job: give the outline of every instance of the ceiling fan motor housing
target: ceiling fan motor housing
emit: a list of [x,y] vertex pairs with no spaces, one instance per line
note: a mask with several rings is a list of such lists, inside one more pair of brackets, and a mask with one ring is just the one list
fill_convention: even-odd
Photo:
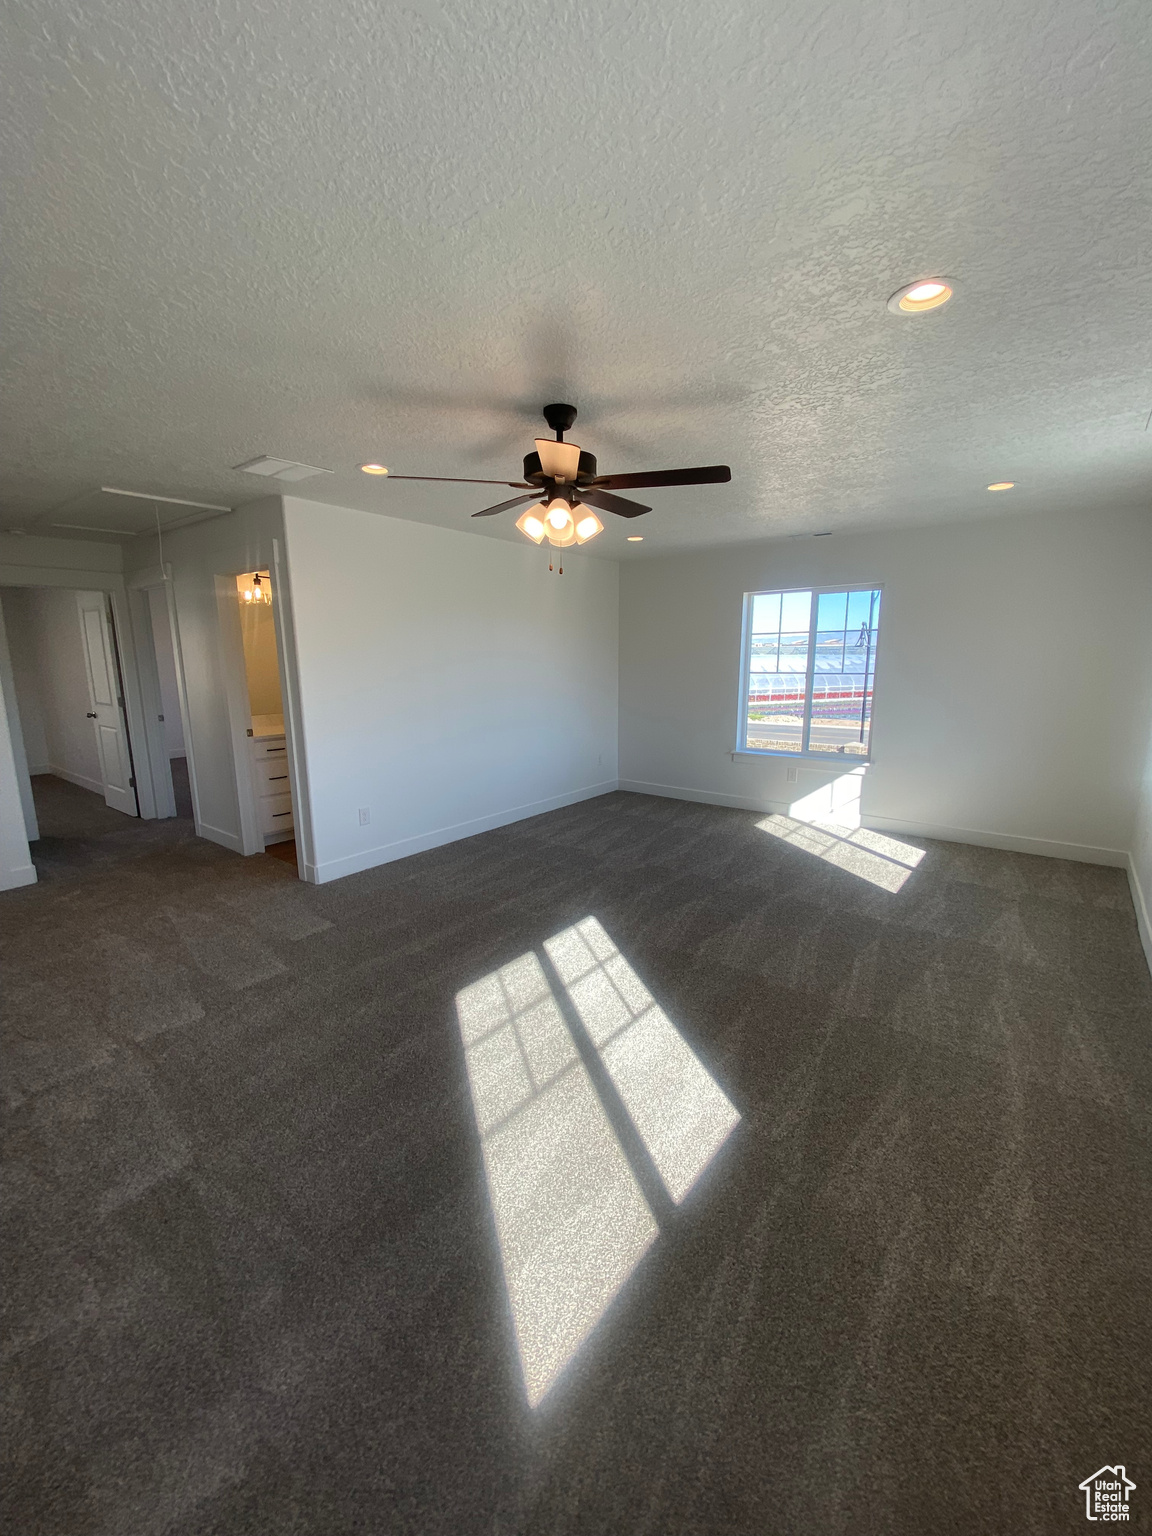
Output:
[[[527,483],[540,486],[550,483],[549,478],[542,473],[539,452],[532,452],[525,456],[523,463],[524,468],[523,477]],[[597,475],[597,461],[595,455],[585,451],[580,451],[576,481],[577,485],[586,485]]]
[[558,434],[558,440],[562,440],[564,432],[570,430],[576,419],[578,413],[576,407],[566,403],[555,403],[544,406],[542,414],[549,427]]

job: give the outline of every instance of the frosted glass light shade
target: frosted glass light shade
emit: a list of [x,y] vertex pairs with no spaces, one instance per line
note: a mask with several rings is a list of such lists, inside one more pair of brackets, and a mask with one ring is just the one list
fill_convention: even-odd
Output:
[[542,542],[545,532],[545,524],[538,507],[527,509],[517,520],[514,526],[537,545]]
[[540,459],[541,469],[545,477],[564,482],[570,482],[576,479],[581,449],[578,445],[571,443],[559,443],[549,439],[535,439],[535,445]]
[[576,542],[581,544],[596,536],[603,531],[603,525],[595,512],[579,503],[574,510]]
[[546,537],[553,546],[564,548],[569,546],[576,542],[576,533],[574,520],[569,509],[561,527],[557,528],[550,517],[545,529]]

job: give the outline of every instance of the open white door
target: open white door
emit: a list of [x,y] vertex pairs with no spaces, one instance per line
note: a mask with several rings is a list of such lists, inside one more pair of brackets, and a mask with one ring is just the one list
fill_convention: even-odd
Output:
[[78,599],[91,705],[90,715],[95,729],[105,800],[110,807],[132,816],[139,815],[123,703],[123,696],[117,655],[104,593],[81,593]]

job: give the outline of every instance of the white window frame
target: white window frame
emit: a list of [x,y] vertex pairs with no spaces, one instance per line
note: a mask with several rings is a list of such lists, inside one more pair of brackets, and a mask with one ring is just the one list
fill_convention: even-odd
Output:
[[850,762],[858,766],[873,763],[872,744],[877,680],[879,672],[879,645],[873,669],[873,707],[869,723],[868,754],[847,756],[836,753],[790,752],[773,749],[751,748],[747,746],[748,681],[750,673],[753,604],[755,597],[778,593],[807,592],[812,594],[807,668],[805,675],[805,699],[803,740],[807,740],[811,728],[812,692],[816,658],[814,632],[818,617],[819,599],[823,594],[862,591],[880,593],[880,609],[884,612],[884,583],[876,581],[763,589],[746,592],[743,600],[740,657],[737,740],[733,756],[758,759],[771,758],[791,762],[818,763],[829,768],[838,763]]

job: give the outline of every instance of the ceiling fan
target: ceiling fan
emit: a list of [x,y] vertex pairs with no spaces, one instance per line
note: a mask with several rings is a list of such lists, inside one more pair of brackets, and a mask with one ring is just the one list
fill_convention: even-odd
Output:
[[594,508],[627,518],[640,517],[652,508],[612,493],[616,490],[722,483],[731,481],[730,467],[722,465],[598,476],[595,456],[563,438],[577,417],[576,407],[558,402],[543,407],[544,417],[556,440],[535,439],[536,451],[525,456],[522,482],[427,476],[395,475],[393,479],[479,484],[504,484],[527,493],[473,513],[472,517],[486,517],[535,503],[518,518],[516,527],[537,545],[547,538],[550,544],[562,548],[586,542],[604,530]]

